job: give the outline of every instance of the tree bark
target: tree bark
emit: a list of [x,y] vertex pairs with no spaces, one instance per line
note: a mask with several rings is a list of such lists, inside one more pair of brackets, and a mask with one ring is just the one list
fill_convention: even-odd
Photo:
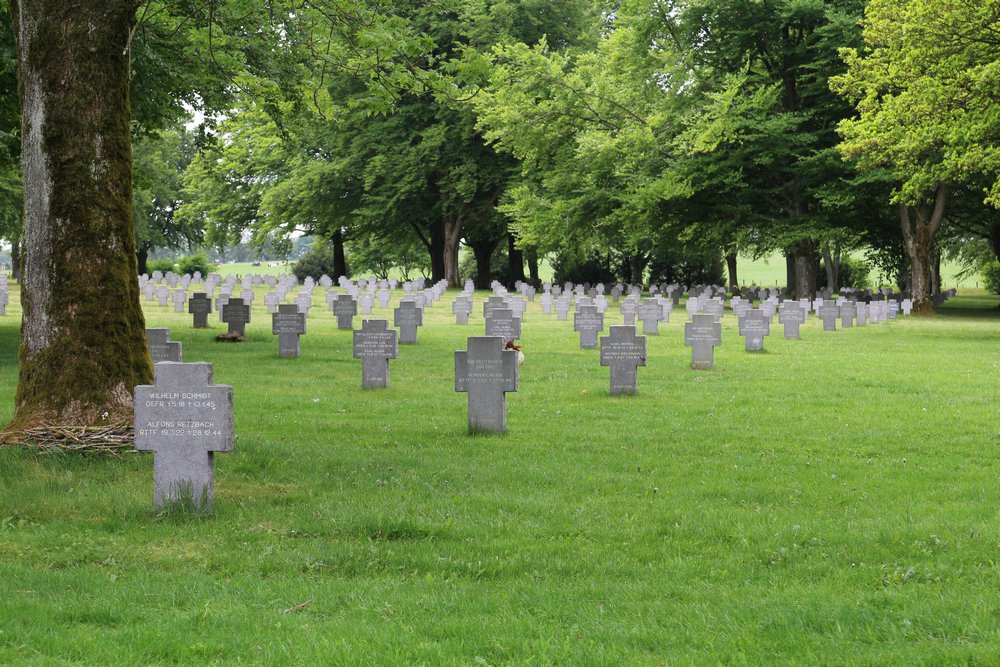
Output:
[[477,272],[475,283],[477,289],[488,289],[491,282],[491,259],[500,239],[486,239],[467,244],[472,250],[476,262]]
[[133,420],[133,387],[152,381],[152,367],[146,343],[136,275],[136,252],[132,216],[128,38],[135,21],[135,0],[13,0],[10,5],[17,45],[18,78],[22,117],[22,165],[25,207],[23,241],[22,325],[19,378],[13,419],[7,430],[64,425],[131,425]]
[[794,276],[795,298],[812,298],[816,291],[817,287],[818,267],[819,263],[818,259],[817,244],[813,239],[802,239],[791,245],[791,252],[794,258]]
[[541,285],[539,274],[539,262],[537,248],[535,247],[530,247],[525,249],[524,254],[528,266],[529,276],[529,281],[534,287],[539,288]]
[[350,278],[349,269],[347,265],[344,244],[344,236],[341,228],[337,228],[333,235],[332,241],[333,245],[333,252],[334,270],[335,276],[331,276],[336,279],[342,276]]
[[637,252],[630,257],[630,279],[633,284],[640,285],[643,283],[643,276],[649,257],[645,252]]
[[934,250],[935,238],[943,220],[948,194],[948,186],[942,183],[937,189],[933,208],[927,204],[922,204],[915,207],[912,216],[909,207],[904,204],[900,204],[900,219],[904,242],[911,264],[911,298],[913,303],[912,314],[933,315],[932,300],[933,293],[931,264]]
[[459,219],[444,220],[444,235],[442,253],[444,273],[444,278],[450,288],[461,288],[459,281],[458,260],[458,252],[465,220]]
[[790,251],[786,250],[785,254],[786,266],[786,289],[789,295],[794,298],[803,298],[796,293],[795,288],[795,260],[794,256]]
[[149,250],[149,246],[142,246],[138,248],[136,256],[137,262],[137,274],[140,275],[147,274],[147,265]]
[[431,280],[435,283],[445,278],[445,226],[444,221],[440,219],[431,224],[429,231],[430,242],[427,246],[430,255],[431,265]]
[[517,281],[525,282],[524,265],[524,259],[522,250],[516,247],[516,237],[512,234],[507,234],[508,250],[508,289],[513,290]]
[[20,282],[21,269],[20,250],[20,239],[16,239],[11,242],[11,268],[12,278],[16,281]]
[[737,268],[737,255],[735,252],[731,252],[725,255],[725,259],[727,266],[729,285],[731,287],[739,287]]
[[827,281],[827,287],[831,290],[835,292],[839,291],[839,273],[836,259],[831,251],[829,242],[822,244],[822,250],[824,265]]

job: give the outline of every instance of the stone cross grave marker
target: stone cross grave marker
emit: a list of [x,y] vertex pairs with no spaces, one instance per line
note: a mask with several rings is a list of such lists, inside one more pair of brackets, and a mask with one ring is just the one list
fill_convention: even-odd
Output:
[[714,347],[721,345],[722,341],[721,328],[721,323],[716,321],[714,316],[710,314],[694,314],[690,322],[685,323],[685,335],[684,339],[685,345],[692,347],[692,368],[699,369],[714,369]]
[[638,319],[642,322],[644,335],[653,335],[658,334],[658,325],[663,313],[662,305],[654,298],[645,298],[639,304],[636,311]]
[[208,316],[212,311],[212,301],[205,292],[196,292],[188,299],[188,312],[193,315],[193,328],[208,328]]
[[850,301],[848,300],[840,305],[840,315],[842,328],[852,328],[854,319],[856,318],[857,314],[856,302]]
[[175,289],[171,294],[171,300],[173,304],[175,313],[183,313],[185,303],[187,300],[187,293],[182,289]]
[[499,336],[503,338],[505,342],[517,340],[521,338],[521,318],[514,315],[514,311],[509,308],[493,308],[485,322],[485,336]]
[[278,336],[278,351],[279,357],[286,358],[298,357],[300,353],[300,336],[306,333],[306,321],[307,317],[305,313],[301,313],[295,304],[279,304],[276,312],[272,313],[272,334]]
[[455,351],[455,392],[467,392],[468,404],[468,428],[470,433],[481,431],[500,433],[506,431],[506,410],[505,393],[518,391],[517,351],[505,349],[502,337],[468,337],[468,350]]
[[401,301],[398,307],[394,309],[394,326],[399,327],[399,343],[404,344],[415,344],[417,341],[417,328],[422,325],[422,311],[414,300],[408,298]]
[[388,320],[363,320],[361,329],[353,331],[353,357],[362,359],[362,388],[380,388],[387,387],[389,383],[389,358],[395,359],[398,355],[398,339],[397,332],[393,329],[388,328]]
[[749,352],[763,351],[763,345],[764,337],[770,334],[770,320],[761,309],[751,309],[746,312],[745,317],[738,319],[738,330],[740,335],[745,337],[745,350]]
[[646,337],[636,335],[636,327],[632,325],[615,325],[610,327],[609,336],[600,337],[600,365],[610,367],[610,395],[637,394],[637,366],[646,366]]
[[468,319],[472,309],[472,304],[471,300],[468,296],[462,295],[457,297],[456,297],[452,303],[452,311],[456,318],[456,324],[468,324]]
[[630,297],[628,297],[620,302],[620,311],[625,325],[634,325],[637,308],[637,304],[636,300]]
[[154,385],[138,385],[134,391],[135,419],[135,450],[154,452],[154,506],[158,510],[169,504],[190,502],[194,508],[211,510],[214,502],[214,452],[232,451],[234,440],[232,387],[212,384],[212,365],[206,362],[190,363],[161,362],[156,365]]
[[861,327],[866,326],[868,317],[868,305],[864,302],[858,302],[856,305],[857,326]]
[[353,329],[353,318],[357,313],[357,303],[351,295],[347,294],[339,294],[335,300],[331,302],[331,309],[337,320],[337,328],[343,330],[348,330]]
[[5,286],[3,289],[0,289],[0,315],[6,315],[6,308],[9,302],[9,295]]
[[235,333],[244,336],[246,324],[250,323],[250,306],[244,303],[241,298],[230,297],[226,303],[222,308],[222,321],[228,325],[228,333],[232,334]]
[[506,309],[510,307],[505,298],[501,296],[491,296],[483,305],[483,312],[484,318],[489,318],[494,309]]
[[580,342],[581,349],[595,349],[598,345],[598,332],[603,330],[604,326],[603,318],[603,314],[599,313],[596,305],[582,305],[574,315],[574,330],[579,332]]
[[780,324],[783,324],[783,333],[785,339],[800,339],[800,325],[805,321],[806,313],[798,302],[790,301],[785,301],[781,306],[778,316]]
[[555,306],[557,317],[557,321],[566,321],[568,318],[568,312],[571,305],[569,297],[563,297],[556,300]]
[[817,310],[817,314],[823,322],[823,331],[836,331],[836,321],[840,315],[840,308],[835,301],[829,300],[824,300]]
[[146,335],[147,345],[149,349],[151,358],[154,364],[163,361],[182,362],[182,343],[179,341],[170,341],[170,328],[146,328]]

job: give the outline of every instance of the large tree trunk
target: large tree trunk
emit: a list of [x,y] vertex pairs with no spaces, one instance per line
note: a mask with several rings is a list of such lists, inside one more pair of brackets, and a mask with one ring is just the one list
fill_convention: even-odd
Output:
[[794,285],[796,298],[812,298],[816,291],[819,265],[817,247],[817,243],[811,239],[801,239],[793,244],[790,249],[794,259]]
[[475,285],[477,289],[488,289],[491,282],[491,259],[500,239],[487,239],[469,243],[468,244],[472,250],[476,264],[477,270]]
[[20,239],[16,239],[11,242],[11,268],[12,278],[16,281],[20,282],[21,267],[20,252]]
[[537,247],[530,247],[525,249],[524,254],[528,266],[529,276],[529,282],[538,289],[541,285],[539,274],[539,261]]
[[630,257],[630,280],[632,284],[639,285],[643,284],[643,276],[649,257],[645,252],[638,251]]
[[138,248],[136,256],[137,262],[137,274],[140,275],[147,274],[147,265],[149,250],[149,246],[144,245]]
[[830,243],[827,242],[822,245],[822,250],[824,265],[827,281],[827,287],[834,292],[839,291],[839,258],[835,256],[831,250]]
[[333,245],[333,257],[334,265],[333,269],[335,274],[332,278],[337,279],[341,276],[350,277],[349,270],[346,260],[344,245],[344,236],[341,228],[337,228],[333,235],[332,241]]
[[729,287],[739,287],[737,268],[737,256],[736,252],[730,252],[725,255],[725,259],[727,266]]
[[464,223],[463,219],[446,220],[444,226],[444,246],[442,250],[444,269],[444,277],[447,282],[447,286],[451,288],[457,288],[461,287],[459,280],[458,261],[458,254]]
[[444,221],[439,219],[431,224],[429,231],[430,242],[427,246],[430,255],[431,265],[431,279],[434,284],[445,278],[445,226]]
[[933,257],[935,236],[943,221],[948,192],[947,186],[943,184],[938,187],[933,208],[929,204],[916,205],[913,216],[906,205],[900,204],[900,219],[904,242],[911,264],[911,296],[913,304],[912,314],[933,315],[932,302],[933,291],[931,264]]
[[512,234],[508,234],[507,238],[508,244],[508,288],[513,290],[515,285],[518,281],[525,282],[524,265],[524,259],[522,250],[516,247],[516,237]]
[[22,325],[19,376],[14,417],[7,430],[64,425],[131,425],[133,418],[133,387],[152,382],[152,367],[146,343],[136,275],[136,252],[132,218],[128,40],[138,4],[133,0],[13,0],[11,6],[17,52],[22,121],[22,165],[25,207],[23,241]]
[[[786,289],[789,295],[793,298],[804,298],[803,296],[799,295],[795,292],[795,258],[791,251],[786,250],[785,254],[786,266]],[[811,298],[812,295],[806,295]]]

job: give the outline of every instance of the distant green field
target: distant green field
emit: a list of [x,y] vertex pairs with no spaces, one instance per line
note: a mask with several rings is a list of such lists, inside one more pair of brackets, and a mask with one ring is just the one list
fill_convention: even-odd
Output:
[[[468,327],[452,323],[450,294],[427,311],[417,346],[400,346],[388,389],[363,391],[349,331],[338,331],[329,311],[314,307],[299,359],[281,359],[259,298],[243,344],[214,343],[223,326],[213,313],[210,330],[194,330],[189,316],[145,302],[147,326],[169,327],[188,361],[211,360],[217,382],[234,387],[236,451],[216,457],[216,514],[210,518],[152,512],[152,454],[108,458],[0,447],[0,664],[286,664],[293,665],[710,664],[995,664],[1000,653],[1000,322],[994,297],[964,292],[929,317],[825,333],[815,317],[802,327],[802,340],[784,340],[776,323],[762,353],[747,354],[728,315],[714,371],[692,371],[683,338],[683,309],[648,340],[647,366],[639,369],[639,396],[611,398],[598,350],[581,350],[572,325],[528,306],[519,391],[508,395],[506,436],[468,436],[465,395],[454,392],[454,352],[483,330],[481,291]],[[9,417],[16,383],[19,310],[15,289],[8,315],[0,317],[0,420]],[[622,321],[612,308],[605,324]]]

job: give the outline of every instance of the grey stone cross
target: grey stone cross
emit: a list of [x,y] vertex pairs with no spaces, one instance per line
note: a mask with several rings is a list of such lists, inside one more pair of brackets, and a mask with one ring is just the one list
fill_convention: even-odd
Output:
[[646,366],[646,337],[636,335],[636,327],[632,325],[616,325],[610,327],[610,335],[600,338],[600,365],[610,367],[610,395],[637,394],[637,366]]
[[245,336],[245,325],[250,323],[250,306],[244,302],[241,298],[230,297],[226,303],[222,307],[222,321],[228,325],[228,330],[229,334],[236,333],[241,336]]
[[155,385],[138,385],[134,391],[135,419],[135,450],[154,452],[154,507],[161,509],[167,504],[190,501],[195,508],[211,510],[214,499],[214,452],[232,451],[234,441],[232,387],[212,384],[212,365],[206,362],[190,363],[161,362],[155,366]]
[[151,358],[154,364],[163,361],[168,361],[179,362],[183,361],[182,356],[182,343],[178,341],[170,341],[170,329],[166,328],[146,328],[146,335],[147,345],[149,349]]
[[452,311],[456,318],[456,324],[468,324],[468,319],[472,309],[472,303],[470,298],[464,295],[460,295],[453,300],[452,307]]
[[798,302],[790,301],[784,301],[781,306],[778,315],[780,324],[783,324],[783,334],[785,339],[800,339],[800,334],[799,330],[801,324],[805,321],[806,313]]
[[596,305],[581,305],[574,315],[574,330],[579,332],[581,349],[591,349],[596,348],[598,344],[597,337],[598,332],[603,330],[604,326],[603,318],[603,314],[598,312]]
[[363,320],[361,330],[354,330],[353,337],[353,357],[362,359],[362,388],[378,388],[387,387],[389,383],[389,366],[388,359],[398,357],[398,347],[397,332],[393,329],[389,329],[387,320]]
[[468,351],[455,351],[455,392],[466,392],[468,399],[468,428],[470,433],[481,431],[500,433],[506,431],[506,413],[505,392],[518,391],[517,351],[505,349],[502,337],[468,337]]
[[494,308],[486,318],[485,323],[485,336],[501,336],[506,342],[520,339],[521,335],[521,318],[514,315],[514,311],[509,308]]
[[208,328],[207,317],[212,311],[212,302],[205,292],[196,292],[188,299],[188,312],[193,315],[193,328]]
[[856,302],[846,301],[840,305],[840,315],[842,328],[852,328],[854,319],[857,317],[857,306]]
[[716,321],[714,315],[708,314],[694,314],[690,322],[685,323],[685,335],[684,339],[685,345],[692,347],[692,368],[699,369],[714,369],[714,347],[721,345],[722,341],[721,334],[721,323]]
[[829,300],[824,300],[817,310],[817,314],[823,322],[823,331],[836,331],[836,321],[840,315],[840,308],[835,301]]
[[763,340],[770,332],[770,318],[766,316],[762,309],[751,309],[746,312],[745,316],[738,320],[738,330],[740,335],[745,337],[745,350],[749,352],[759,351],[763,351]]
[[331,309],[337,320],[337,325],[338,329],[345,330],[353,329],[353,318],[357,313],[358,308],[357,303],[353,297],[349,294],[339,294],[335,300],[331,302]]
[[417,305],[416,301],[409,298],[405,298],[400,303],[398,307],[394,309],[394,325],[400,329],[399,342],[403,344],[415,344],[417,341],[417,328],[422,325],[422,310]]
[[306,334],[306,314],[300,312],[296,304],[279,304],[276,312],[272,313],[272,334],[278,336],[278,350],[279,356],[285,358],[298,357],[300,353],[300,335]]
[[644,335],[658,334],[658,325],[662,315],[662,305],[654,299],[650,298],[646,298],[641,301],[637,308],[637,318],[642,322]]

